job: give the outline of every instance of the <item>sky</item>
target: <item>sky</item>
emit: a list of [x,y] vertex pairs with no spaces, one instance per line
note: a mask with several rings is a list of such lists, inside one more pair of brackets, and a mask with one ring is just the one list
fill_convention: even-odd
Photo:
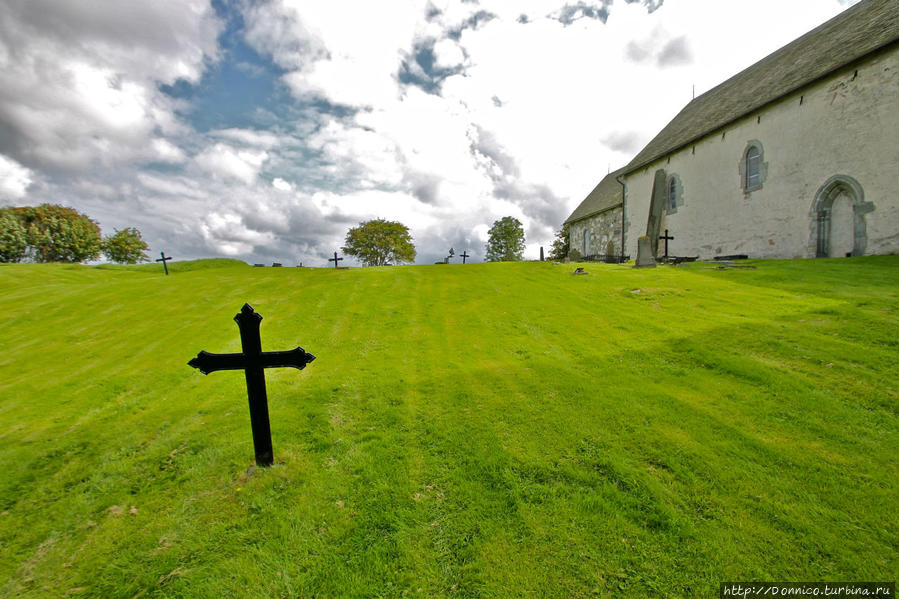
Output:
[[228,256],[251,263],[321,266],[342,246],[349,228],[381,217],[410,227],[420,265],[442,260],[451,248],[481,262],[491,224],[507,215],[524,223],[527,260],[549,246],[562,223],[606,173],[624,165],[691,100],[850,6],[853,0],[547,0],[393,0],[385,3],[368,0],[0,0],[0,206],[36,205],[46,202],[72,207],[98,221],[105,235],[129,226],[140,229],[154,259],[162,250],[179,260]]

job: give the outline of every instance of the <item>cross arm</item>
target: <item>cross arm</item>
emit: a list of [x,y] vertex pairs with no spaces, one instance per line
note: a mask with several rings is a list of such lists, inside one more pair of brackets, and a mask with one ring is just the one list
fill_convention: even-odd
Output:
[[204,374],[224,370],[240,370],[255,367],[267,368],[288,367],[304,369],[307,364],[315,360],[315,356],[298,346],[294,350],[264,352],[255,356],[248,356],[242,353],[234,353],[220,354],[203,351],[199,352],[197,356],[189,361],[188,365],[198,369]]
[[204,350],[199,352],[197,356],[189,361],[187,364],[197,369],[204,374],[222,370],[238,370],[247,368],[247,361],[245,355],[241,353],[220,354],[208,352]]
[[263,352],[259,358],[260,365],[264,368],[289,367],[300,369],[304,369],[307,364],[313,361],[316,357],[310,353],[306,352],[303,348],[299,346],[292,350]]

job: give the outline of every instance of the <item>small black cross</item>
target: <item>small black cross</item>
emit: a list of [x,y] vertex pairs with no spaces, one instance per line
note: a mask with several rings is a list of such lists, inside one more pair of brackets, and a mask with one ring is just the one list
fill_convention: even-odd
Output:
[[168,277],[167,261],[173,259],[172,257],[166,257],[164,253],[165,252],[161,252],[161,258],[154,261],[158,262],[162,262],[164,267],[166,277],[167,275]]
[[247,386],[256,463],[262,467],[273,464],[273,455],[264,372],[264,368],[290,367],[302,369],[316,357],[298,346],[294,350],[262,352],[259,328],[262,318],[250,305],[245,303],[241,311],[234,318],[240,330],[242,353],[216,354],[203,350],[187,364],[206,374],[221,370],[244,370]]
[[466,258],[470,256],[467,254],[467,250],[460,254],[463,260],[463,264],[465,264]]
[[669,240],[673,240],[674,238],[673,236],[669,236],[669,232],[667,228],[665,231],[665,235],[663,236],[659,236],[659,239],[663,239],[665,242],[665,253],[664,257],[667,261],[668,255],[668,242]]
[[334,262],[335,264],[335,269],[339,268],[338,267],[338,261],[342,261],[343,259],[342,257],[338,258],[337,253],[338,252],[334,252],[334,257],[330,259],[327,260],[330,262]]

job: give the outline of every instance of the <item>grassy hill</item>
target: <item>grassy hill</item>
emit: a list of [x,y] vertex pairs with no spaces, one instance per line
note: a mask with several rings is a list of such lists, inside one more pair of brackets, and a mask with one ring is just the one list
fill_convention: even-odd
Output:
[[[706,264],[643,270],[588,263],[588,276],[572,276],[573,265],[526,263],[355,269],[256,268],[230,261],[173,262],[166,278],[158,265],[111,268],[56,265],[0,265],[0,596],[181,597],[672,597],[717,596],[720,581],[892,580],[899,569],[899,418],[899,256],[757,263],[758,270],[718,270]],[[240,351],[234,316],[245,301],[261,313],[263,350],[282,350],[301,345],[319,358],[304,370],[282,369],[266,371],[276,465],[249,473],[254,455],[242,372],[199,373],[186,364],[199,350]]]

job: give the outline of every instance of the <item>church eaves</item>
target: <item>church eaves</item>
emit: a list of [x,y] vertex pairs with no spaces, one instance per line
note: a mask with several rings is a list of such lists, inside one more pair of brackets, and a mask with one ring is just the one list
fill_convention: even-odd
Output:
[[578,206],[566,220],[564,224],[572,223],[622,205],[623,201],[623,190],[621,185],[615,178],[623,173],[625,169],[620,169],[606,175],[599,183]]
[[862,0],[862,1],[693,100],[654,138],[637,155],[622,171],[629,173],[690,144],[738,119],[749,115],[763,107],[865,56],[899,41],[899,0]]

